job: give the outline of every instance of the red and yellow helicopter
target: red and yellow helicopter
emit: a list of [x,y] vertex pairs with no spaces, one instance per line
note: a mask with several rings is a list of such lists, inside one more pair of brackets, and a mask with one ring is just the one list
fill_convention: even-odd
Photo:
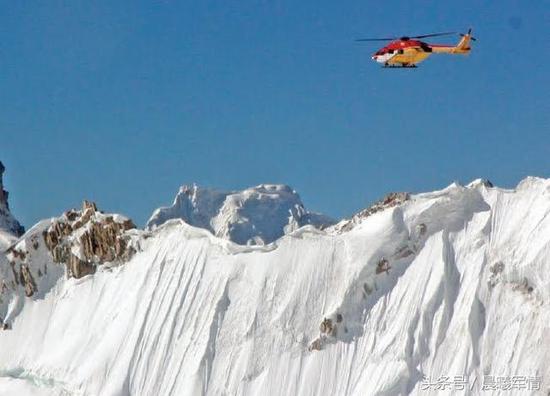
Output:
[[432,54],[436,53],[455,54],[461,54],[466,55],[471,51],[470,42],[477,40],[471,34],[471,28],[466,34],[458,33],[462,37],[456,45],[430,44],[419,40],[425,38],[458,34],[454,32],[435,33],[408,37],[370,38],[358,39],[355,41],[391,41],[390,43],[373,54],[372,59],[386,67],[399,68],[416,68],[418,63],[422,62]]

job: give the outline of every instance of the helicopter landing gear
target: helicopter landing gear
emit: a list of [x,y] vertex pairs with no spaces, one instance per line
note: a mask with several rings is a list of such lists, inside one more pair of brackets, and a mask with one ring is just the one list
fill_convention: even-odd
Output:
[[383,68],[417,68],[417,65],[415,64],[408,64],[392,65],[385,63],[387,64],[384,64]]

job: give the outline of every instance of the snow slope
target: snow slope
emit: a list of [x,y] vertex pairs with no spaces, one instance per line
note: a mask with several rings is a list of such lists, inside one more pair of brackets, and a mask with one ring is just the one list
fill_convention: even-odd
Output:
[[[478,180],[467,186],[452,185],[442,191],[413,195],[401,204],[368,215],[344,231],[336,228],[321,231],[307,225],[265,246],[242,246],[175,219],[141,235],[140,249],[127,264],[113,267],[101,266],[96,273],[77,280],[58,275],[57,280],[38,286],[40,292],[30,298],[15,295],[2,310],[20,306],[8,319],[12,330],[0,331],[0,391],[23,392],[52,395],[369,395],[438,394],[435,389],[422,390],[422,377],[468,375],[473,388],[456,394],[479,394],[484,375],[537,377],[545,395],[550,385],[550,369],[546,361],[550,350],[549,262],[550,252],[550,180],[527,178],[513,190],[491,188]],[[534,394],[517,390],[509,394]],[[35,260],[48,261],[46,255]],[[482,394],[500,394],[489,390]]]
[[334,223],[329,217],[306,211],[298,194],[288,186],[284,185],[263,184],[240,191],[225,192],[196,186],[181,186],[172,206],[160,208],[155,211],[147,223],[148,229],[153,229],[171,219],[181,219],[191,225],[209,230],[218,237],[228,239],[239,244],[250,245],[261,245],[269,243],[294,230],[308,224],[318,227],[330,225]]

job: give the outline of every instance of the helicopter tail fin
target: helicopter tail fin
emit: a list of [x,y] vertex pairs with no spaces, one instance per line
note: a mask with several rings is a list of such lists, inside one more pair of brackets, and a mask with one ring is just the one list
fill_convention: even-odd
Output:
[[471,41],[475,41],[476,39],[471,35],[472,29],[470,28],[467,33],[460,35],[462,36],[459,42],[456,46],[454,52],[453,50],[454,53],[465,54],[470,52],[471,48],[470,43]]

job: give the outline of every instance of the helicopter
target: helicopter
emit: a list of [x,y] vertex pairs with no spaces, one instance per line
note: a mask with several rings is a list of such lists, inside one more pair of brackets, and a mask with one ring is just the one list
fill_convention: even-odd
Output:
[[[467,33],[448,32],[436,33],[414,36],[393,37],[381,38],[367,38],[357,39],[358,42],[375,41],[391,41],[390,43],[377,51],[373,54],[372,59],[386,68],[416,68],[418,63],[422,62],[432,54],[458,54],[467,55],[471,51],[470,42],[476,40],[471,34],[472,29],[470,28]],[[424,38],[442,36],[454,35],[458,34],[462,37],[456,45],[432,44],[427,43],[419,40]]]

